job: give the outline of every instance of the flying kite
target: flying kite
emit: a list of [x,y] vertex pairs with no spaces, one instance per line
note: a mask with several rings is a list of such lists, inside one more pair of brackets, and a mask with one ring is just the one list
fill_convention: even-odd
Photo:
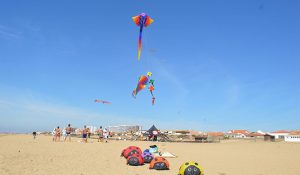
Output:
[[149,78],[153,75],[152,74],[151,72],[148,72],[146,77],[145,75],[140,76],[138,81],[137,86],[134,90],[133,89],[132,95],[135,99],[137,95],[139,91],[140,91],[149,85],[149,87],[148,88],[152,96],[152,104],[153,106],[155,102],[155,98],[153,94],[154,86],[154,80]]
[[153,106],[155,102],[155,98],[153,94],[154,87],[155,86],[151,85],[149,86],[149,90],[152,96],[152,104]]
[[95,102],[106,104],[111,104],[111,102],[101,100],[97,100],[96,98]]
[[140,91],[146,87],[148,83],[148,77],[143,75],[141,77],[140,75],[137,86],[134,90],[133,93],[133,95],[135,98],[138,93]]
[[151,19],[146,13],[142,13],[138,15],[133,17],[132,18],[135,24],[140,27],[140,30],[138,44],[138,60],[140,60],[141,51],[142,45],[142,35],[143,27],[146,27],[150,25],[153,21],[153,19]]

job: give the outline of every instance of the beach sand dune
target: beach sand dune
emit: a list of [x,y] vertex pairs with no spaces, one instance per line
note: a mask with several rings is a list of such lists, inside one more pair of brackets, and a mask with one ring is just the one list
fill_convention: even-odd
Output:
[[[300,174],[299,164],[300,160],[300,144],[279,142],[280,143],[256,142],[239,141],[218,143],[174,143],[152,142],[128,141],[111,141],[108,143],[99,143],[95,140],[89,140],[94,143],[80,143],[78,139],[73,139],[71,143],[67,142],[52,142],[52,137],[48,136],[40,136],[35,140],[29,135],[1,135],[0,140],[0,175],[46,175],[50,174],[65,175],[105,175],[109,174],[116,175],[176,175],[181,164],[187,161],[197,161],[204,169],[206,175],[295,175]],[[169,158],[170,166],[170,171],[163,171],[149,170],[148,164],[143,166],[135,167],[127,166],[125,158],[119,157],[122,149],[133,144],[143,149],[148,148],[151,144],[156,144],[162,152],[167,151],[179,156],[176,158]]]

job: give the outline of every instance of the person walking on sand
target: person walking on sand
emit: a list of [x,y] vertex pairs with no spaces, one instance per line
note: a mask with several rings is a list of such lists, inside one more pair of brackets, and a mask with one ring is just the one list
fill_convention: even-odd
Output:
[[52,137],[53,143],[55,141],[56,135],[55,137],[56,133],[56,128],[54,128],[52,132],[53,139]]
[[98,142],[102,142],[103,140],[103,130],[101,125],[100,127],[97,131],[98,137]]
[[108,130],[105,128],[103,131],[103,133],[104,139],[107,144],[108,140],[107,142],[108,138]]
[[86,125],[84,125],[84,129],[82,131],[82,142],[88,143],[87,142],[88,128],[87,130]]
[[66,136],[64,140],[65,142],[67,138],[68,136],[69,138],[69,142],[71,142],[71,130],[72,132],[71,124],[68,124],[67,128],[66,129]]
[[55,130],[55,142],[60,141],[61,131],[61,130],[58,125],[57,128]]

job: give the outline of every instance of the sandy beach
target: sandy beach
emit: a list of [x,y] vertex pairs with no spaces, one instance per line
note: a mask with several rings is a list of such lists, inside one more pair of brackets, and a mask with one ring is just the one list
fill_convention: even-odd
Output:
[[[108,143],[99,143],[95,140],[89,139],[90,143],[80,143],[78,139],[73,139],[72,142],[52,142],[52,137],[40,135],[35,141],[31,135],[6,135],[2,134],[0,137],[0,175],[42,175],[46,174],[83,175],[105,175],[110,174],[117,175],[176,175],[181,164],[190,160],[196,160],[204,169],[206,175],[295,175],[300,174],[299,164],[300,160],[300,144],[279,142],[274,142],[230,141],[218,143],[174,143],[131,141],[111,141]],[[170,166],[170,170],[166,171],[149,170],[148,164],[143,166],[135,167],[127,166],[124,158],[120,157],[122,149],[131,145],[135,145],[144,149],[153,144],[156,144],[161,151],[167,151],[179,156],[176,158],[169,158]]]

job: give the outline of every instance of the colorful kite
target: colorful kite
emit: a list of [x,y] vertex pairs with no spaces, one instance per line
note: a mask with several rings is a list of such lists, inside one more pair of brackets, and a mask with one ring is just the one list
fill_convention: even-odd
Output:
[[149,78],[153,75],[151,74],[153,73],[149,72],[148,71],[147,76],[143,75],[139,77],[138,83],[137,86],[132,93],[132,95],[135,99],[137,95],[139,91],[140,91],[145,88],[148,84],[150,84],[148,88],[152,96],[152,104],[153,106],[155,102],[155,98],[153,94],[154,86],[154,80],[152,79],[149,80]]
[[152,104],[153,106],[155,102],[155,98],[153,94],[154,87],[155,86],[151,85],[149,86],[149,90],[152,96]]
[[140,91],[146,87],[148,83],[148,77],[143,75],[139,77],[138,83],[136,88],[133,92],[133,95],[135,98],[138,93]]
[[95,102],[106,104],[111,104],[111,102],[101,100],[97,100],[96,98]]
[[146,13],[140,13],[142,14],[132,17],[132,18],[136,25],[140,27],[140,30],[138,44],[138,60],[140,60],[141,51],[142,45],[142,35],[143,27],[146,27],[150,25],[153,21]]

